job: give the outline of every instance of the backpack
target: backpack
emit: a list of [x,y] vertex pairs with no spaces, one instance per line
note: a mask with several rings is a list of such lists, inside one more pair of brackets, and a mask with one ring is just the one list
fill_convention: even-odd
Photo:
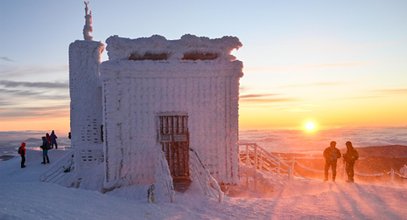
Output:
[[45,144],[45,149],[48,150],[52,149],[51,148],[51,145],[48,141],[46,145]]
[[18,151],[17,151],[20,156],[22,153],[22,149],[21,145],[18,149]]

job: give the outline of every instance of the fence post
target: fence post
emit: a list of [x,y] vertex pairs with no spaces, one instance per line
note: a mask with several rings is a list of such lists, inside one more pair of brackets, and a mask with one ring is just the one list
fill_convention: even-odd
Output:
[[257,146],[255,143],[254,148],[254,189],[257,190],[257,174],[256,176],[257,172],[258,156],[257,153]]
[[257,169],[258,161],[257,145],[254,145],[254,165],[255,171]]
[[247,164],[246,169],[246,187],[249,188],[249,168],[248,170],[250,162],[249,150],[249,146],[250,145],[246,144],[246,166]]
[[293,180],[294,172],[295,160],[295,156],[292,161],[291,166],[289,169],[289,175],[288,173],[290,181],[292,178]]
[[392,168],[390,172],[391,182],[394,183],[395,172],[393,168]]

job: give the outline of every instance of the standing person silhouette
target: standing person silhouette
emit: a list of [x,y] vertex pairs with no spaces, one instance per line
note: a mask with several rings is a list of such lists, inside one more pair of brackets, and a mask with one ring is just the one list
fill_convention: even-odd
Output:
[[330,166],[332,170],[332,181],[335,181],[336,175],[336,173],[337,159],[341,157],[341,153],[340,153],[339,149],[336,148],[336,143],[335,141],[331,141],[330,143],[330,147],[328,147],[324,150],[323,155],[325,159],[325,163],[324,172],[325,176],[324,181],[327,181],[328,179],[328,173]]
[[18,153],[20,154],[21,158],[21,168],[25,168],[26,167],[25,164],[25,160],[26,150],[25,146],[26,146],[25,142],[22,142],[20,148],[19,146]]
[[350,141],[347,141],[346,144],[347,150],[343,157],[345,164],[345,168],[348,178],[347,182],[354,182],[354,167],[355,161],[359,158],[359,154],[358,153]]
[[55,150],[56,149],[58,149],[58,145],[56,139],[57,139],[57,135],[56,137],[55,133],[53,129],[50,136],[51,148],[53,148],[55,144]]
[[48,155],[48,150],[50,149],[50,145],[46,137],[44,135],[42,138],[42,142],[43,142],[41,146],[39,147],[42,149],[43,153],[43,162],[40,164],[45,164],[50,163]]
[[49,133],[46,133],[46,136],[45,136],[48,143],[51,148],[51,139]]

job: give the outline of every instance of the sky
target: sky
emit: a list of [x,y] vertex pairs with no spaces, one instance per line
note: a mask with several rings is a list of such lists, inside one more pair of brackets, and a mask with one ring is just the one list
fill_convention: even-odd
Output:
[[[312,120],[319,129],[346,127],[388,127],[407,126],[407,0],[348,0],[334,1],[316,0],[214,1],[184,1],[178,0],[168,1],[94,0],[89,2],[93,17],[93,35],[95,40],[104,42],[111,34],[131,38],[148,37],[155,34],[161,35],[169,39],[178,39],[185,34],[218,38],[225,36],[237,36],[244,46],[233,53],[244,65],[244,76],[240,79],[239,129],[262,129],[301,128],[307,120]],[[82,31],[85,22],[83,1],[75,0],[0,0],[0,131],[23,130],[55,130],[61,132],[69,132],[69,86],[68,47],[70,43],[83,38]],[[105,53],[101,59],[108,59]]]

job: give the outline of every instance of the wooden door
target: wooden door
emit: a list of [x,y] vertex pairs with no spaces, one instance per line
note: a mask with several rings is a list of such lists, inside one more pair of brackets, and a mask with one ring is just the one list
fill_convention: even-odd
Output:
[[160,124],[159,131],[159,140],[162,146],[162,150],[165,152],[166,158],[174,181],[179,180],[190,180],[189,163],[189,147],[188,120],[188,115],[163,115],[159,117]]

